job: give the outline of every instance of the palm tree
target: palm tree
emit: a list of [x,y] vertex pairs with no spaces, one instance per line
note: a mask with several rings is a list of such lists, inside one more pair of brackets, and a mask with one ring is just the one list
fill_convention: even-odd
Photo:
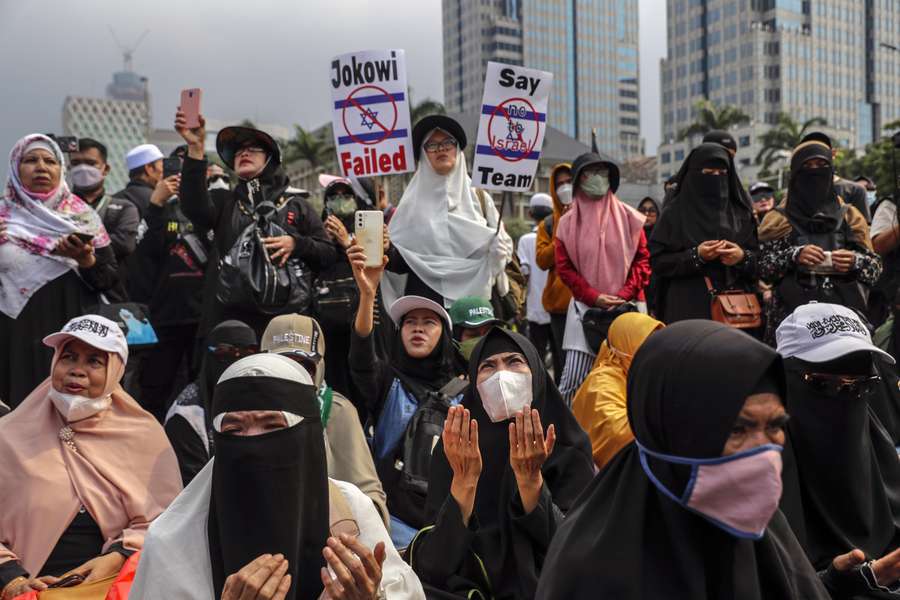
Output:
[[759,137],[762,147],[756,158],[756,164],[762,164],[762,171],[766,171],[781,155],[780,153],[792,151],[800,142],[805,135],[813,128],[827,125],[827,121],[820,117],[814,117],[802,123],[798,123],[787,113],[781,112],[778,116],[775,126]]
[[414,125],[422,118],[431,114],[446,114],[446,107],[441,103],[428,98],[425,99],[421,102],[414,104],[412,98],[412,88],[410,88],[409,98],[410,106],[410,116],[411,124]]
[[735,126],[748,124],[751,120],[749,116],[738,108],[730,105],[719,107],[708,100],[701,100],[695,104],[696,115],[694,123],[677,133],[680,141],[692,136],[705,134],[713,130],[727,130]]
[[286,145],[287,162],[295,160],[306,160],[311,166],[314,169],[324,166],[331,158],[333,151],[332,145],[326,140],[306,130],[299,125],[295,125],[295,136],[284,144]]

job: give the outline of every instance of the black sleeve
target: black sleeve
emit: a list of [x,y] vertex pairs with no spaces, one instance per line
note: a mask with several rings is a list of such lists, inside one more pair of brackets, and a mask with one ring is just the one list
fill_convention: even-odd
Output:
[[79,273],[84,281],[97,292],[104,292],[113,288],[118,282],[117,262],[111,245],[95,250],[95,265],[87,269],[79,269]]
[[29,577],[29,573],[24,569],[18,561],[12,560],[0,564],[0,591],[13,580],[19,577]]
[[314,271],[319,272],[334,264],[338,257],[334,244],[327,236],[322,221],[306,201],[298,197],[292,201],[288,211],[296,211],[296,216],[292,220],[289,213],[285,228],[295,241],[295,248],[292,256],[301,259]]
[[207,463],[210,457],[203,442],[186,420],[176,413],[165,423],[165,431],[177,458],[184,486],[186,487]]
[[399,250],[394,245],[390,245],[387,254],[389,261],[385,269],[393,273],[404,274],[409,273],[410,271],[409,267]]
[[165,207],[161,207],[151,203],[148,207],[145,218],[147,229],[141,241],[140,246],[141,251],[152,257],[161,257],[165,253],[166,241],[165,237],[166,229]]
[[126,560],[132,556],[137,550],[126,549],[123,542],[116,542],[110,546],[107,550],[105,554],[109,554],[115,552],[121,554]]
[[209,193],[206,180],[207,161],[194,159],[186,155],[183,165],[179,196],[182,210],[197,230],[214,230],[219,218],[219,206],[213,202]]
[[650,246],[651,254],[650,263],[653,274],[662,277],[672,278],[692,276],[700,273],[703,265],[695,248],[678,251],[670,251],[658,244],[651,242]]
[[[116,220],[110,220],[107,230],[117,260],[122,260],[130,255],[135,251],[137,243],[137,236],[140,219],[139,209],[130,200],[116,204],[122,208],[116,210]],[[110,206],[106,214],[110,214]]]
[[545,555],[554,534],[562,522],[564,517],[560,509],[554,504],[549,490],[545,484],[541,490],[537,506],[529,514],[525,514],[518,491],[514,496],[510,505],[510,515],[512,524],[526,534],[532,541],[538,551],[536,554]]
[[436,517],[435,524],[422,529],[411,542],[408,553],[411,566],[422,581],[438,587],[444,586],[450,577],[460,572],[470,549],[476,530],[476,517],[472,515],[468,528],[464,525],[459,505],[449,493]]
[[365,405],[370,415],[378,415],[384,400],[389,368],[381,359],[376,352],[374,330],[366,338],[358,335],[353,324],[350,325],[350,345],[348,359],[351,379],[358,390],[363,391]]

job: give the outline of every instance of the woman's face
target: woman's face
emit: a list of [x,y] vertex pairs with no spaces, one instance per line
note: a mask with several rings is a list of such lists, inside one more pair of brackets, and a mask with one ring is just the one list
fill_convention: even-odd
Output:
[[257,177],[265,167],[268,157],[265,150],[260,145],[251,145],[240,149],[236,152],[234,160],[236,172],[241,179],[248,180]]
[[527,374],[531,374],[530,368],[524,355],[518,352],[507,352],[493,355],[487,358],[482,360],[478,367],[476,385],[483,382],[499,371],[507,370],[519,373]]
[[407,354],[411,357],[417,359],[426,358],[433,352],[439,341],[442,333],[443,327],[441,318],[431,310],[420,308],[411,311],[404,316],[401,326],[401,340]]
[[33,149],[24,155],[19,166],[19,178],[25,188],[29,191],[39,193],[51,192],[59,186],[61,174],[61,164],[52,153],[45,149]]
[[655,205],[652,202],[646,201],[639,205],[638,211],[645,215],[646,219],[645,226],[648,227],[655,225],[658,217],[658,212]]
[[424,145],[425,153],[431,165],[435,172],[442,176],[448,175],[454,168],[458,157],[458,144],[456,140],[444,131],[440,130],[435,130],[426,141]]
[[722,452],[722,456],[728,456],[752,449],[767,444],[775,444],[783,446],[785,441],[785,428],[789,419],[779,395],[771,393],[762,393],[748,396],[734,424],[730,435]]
[[828,161],[823,158],[818,157],[814,157],[807,160],[803,163],[803,169],[812,169],[827,168],[829,165]]
[[102,395],[105,388],[109,356],[107,352],[93,347],[78,339],[73,339],[65,344],[51,374],[51,382],[54,389],[61,393],[78,395],[90,398],[98,398]]
[[706,175],[720,176],[724,176],[728,174],[728,169],[723,167],[705,167],[701,169],[702,173]]
[[282,411],[236,411],[226,413],[222,420],[220,433],[241,436],[255,436],[286,428],[287,422]]
[[587,166],[579,176],[579,185],[585,184],[588,180],[590,178],[595,175],[599,175],[608,178],[609,174],[609,170],[607,167],[599,166]]

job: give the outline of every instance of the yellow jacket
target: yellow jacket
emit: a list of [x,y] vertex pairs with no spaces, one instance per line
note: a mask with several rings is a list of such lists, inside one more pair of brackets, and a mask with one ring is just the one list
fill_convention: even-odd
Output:
[[607,340],[601,345],[600,351],[591,371],[575,395],[572,408],[577,421],[588,434],[591,441],[594,462],[600,470],[613,458],[618,451],[634,439],[627,419],[626,390],[627,373],[634,355],[649,335],[665,325],[643,313],[624,313],[611,324]]

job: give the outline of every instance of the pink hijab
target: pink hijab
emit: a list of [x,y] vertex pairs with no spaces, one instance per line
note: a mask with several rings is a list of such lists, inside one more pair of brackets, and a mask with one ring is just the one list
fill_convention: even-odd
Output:
[[598,292],[611,295],[619,292],[626,282],[630,268],[638,247],[645,220],[644,216],[619,200],[611,189],[604,197],[592,198],[579,189],[576,193],[573,207],[560,220],[557,231],[557,237],[564,245],[567,253],[579,274]]
[[[39,385],[20,405],[0,422],[0,564],[16,559],[33,576],[37,576],[60,538],[83,505],[98,524],[105,540],[103,551],[119,541],[130,550],[140,550],[149,525],[181,491],[182,483],[175,455],[161,426],[119,386],[126,365],[117,354],[109,354],[105,395],[112,394],[111,407],[93,416],[67,425],[72,431],[75,450],[61,440],[60,431],[66,424],[48,396],[52,384],[49,378]],[[54,367],[64,345],[60,345],[52,358]]]

